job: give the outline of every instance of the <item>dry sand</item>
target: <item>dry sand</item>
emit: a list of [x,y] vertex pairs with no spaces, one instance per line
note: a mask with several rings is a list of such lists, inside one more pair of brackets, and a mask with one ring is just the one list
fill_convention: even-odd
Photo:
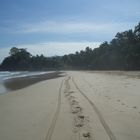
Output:
[[69,71],[65,77],[61,77],[44,81],[33,85],[26,88],[7,93],[7,94],[0,95],[0,140],[140,140],[140,85],[139,72],[93,72],[91,71],[87,72]]

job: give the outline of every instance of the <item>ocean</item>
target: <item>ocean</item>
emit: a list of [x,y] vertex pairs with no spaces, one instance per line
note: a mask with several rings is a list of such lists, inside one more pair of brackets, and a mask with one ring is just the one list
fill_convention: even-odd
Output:
[[5,84],[4,84],[6,80],[11,80],[15,78],[19,78],[31,76],[40,75],[50,73],[54,72],[53,71],[41,72],[36,72],[22,71],[18,72],[20,71],[13,72],[7,71],[1,71],[0,74],[0,94],[3,94],[8,92],[8,90],[5,86]]

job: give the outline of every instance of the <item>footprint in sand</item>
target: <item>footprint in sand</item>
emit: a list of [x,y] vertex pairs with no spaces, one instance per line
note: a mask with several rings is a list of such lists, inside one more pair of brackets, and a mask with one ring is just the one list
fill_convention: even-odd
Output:
[[118,102],[120,102],[119,98],[117,101]]
[[78,106],[77,107],[73,107],[72,109],[72,113],[75,114],[80,113],[82,110],[82,108]]
[[123,103],[121,103],[121,105],[126,105]]
[[82,127],[84,125],[81,123],[76,123],[75,126],[78,127]]
[[69,91],[69,93],[74,93],[74,91]]
[[135,109],[137,109],[137,107],[135,106],[132,107]]
[[[84,120],[85,117],[82,115],[81,114],[82,118],[79,118],[79,116],[76,116],[75,121],[75,126],[78,127],[83,127],[84,125]],[[83,117],[84,117],[84,118],[83,118]]]
[[73,105],[78,105],[78,101],[77,101],[73,99],[74,100],[70,101],[70,103],[73,107]]
[[65,96],[68,97],[66,96],[70,96],[70,94],[66,92]]
[[110,97],[106,95],[107,96],[103,96],[106,97],[109,101],[111,98]]
[[88,138],[90,138],[91,137],[90,132],[85,132],[84,134],[83,132],[83,137]]
[[78,116],[79,119],[83,119],[84,121],[85,116],[83,115],[78,115]]
[[74,91],[70,91],[67,93],[66,91],[67,95],[66,93],[65,96],[70,96],[73,92],[74,94]]
[[71,100],[75,99],[75,97],[73,96],[69,96],[68,99]]

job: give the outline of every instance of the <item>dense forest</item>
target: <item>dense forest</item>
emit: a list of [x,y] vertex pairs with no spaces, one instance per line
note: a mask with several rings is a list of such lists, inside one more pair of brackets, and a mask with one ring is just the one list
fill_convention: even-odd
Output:
[[116,34],[115,38],[113,39],[109,42],[106,41],[101,44],[98,48],[92,49],[88,47],[86,49],[76,53],[62,56],[46,57],[42,55],[38,55],[34,56],[29,53],[26,49],[22,48],[20,48],[12,47],[10,51],[9,56],[4,59],[0,66],[1,71],[2,70],[39,70],[60,69],[83,69],[104,70],[140,70],[140,22],[132,31],[132,29],[127,31],[121,32]]

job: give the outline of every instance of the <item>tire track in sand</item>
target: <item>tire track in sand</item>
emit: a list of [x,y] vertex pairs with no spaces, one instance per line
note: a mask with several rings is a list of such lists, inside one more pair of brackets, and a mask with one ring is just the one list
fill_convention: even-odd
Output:
[[104,119],[102,115],[96,106],[85,94],[78,86],[75,81],[73,77],[72,76],[72,80],[74,84],[77,89],[89,103],[92,107],[93,109],[96,113],[100,121],[106,132],[110,139],[111,140],[116,140],[116,138],[114,134],[113,133]]
[[82,107],[79,103],[78,100],[75,95],[76,94],[78,90],[75,91],[73,90],[72,89],[69,82],[71,79],[70,75],[65,81],[65,91],[64,89],[65,97],[66,97],[71,108],[71,113],[73,114],[73,118],[74,124],[73,123],[74,129],[74,134],[76,134],[75,140],[77,139],[78,140],[93,140],[93,136],[90,129],[90,122],[88,117],[85,113]]
[[50,126],[48,130],[47,134],[45,138],[45,140],[51,140],[55,127],[57,120],[60,110],[61,106],[61,95],[63,83],[64,80],[63,79],[60,85],[59,91],[58,100],[56,111],[53,118]]

